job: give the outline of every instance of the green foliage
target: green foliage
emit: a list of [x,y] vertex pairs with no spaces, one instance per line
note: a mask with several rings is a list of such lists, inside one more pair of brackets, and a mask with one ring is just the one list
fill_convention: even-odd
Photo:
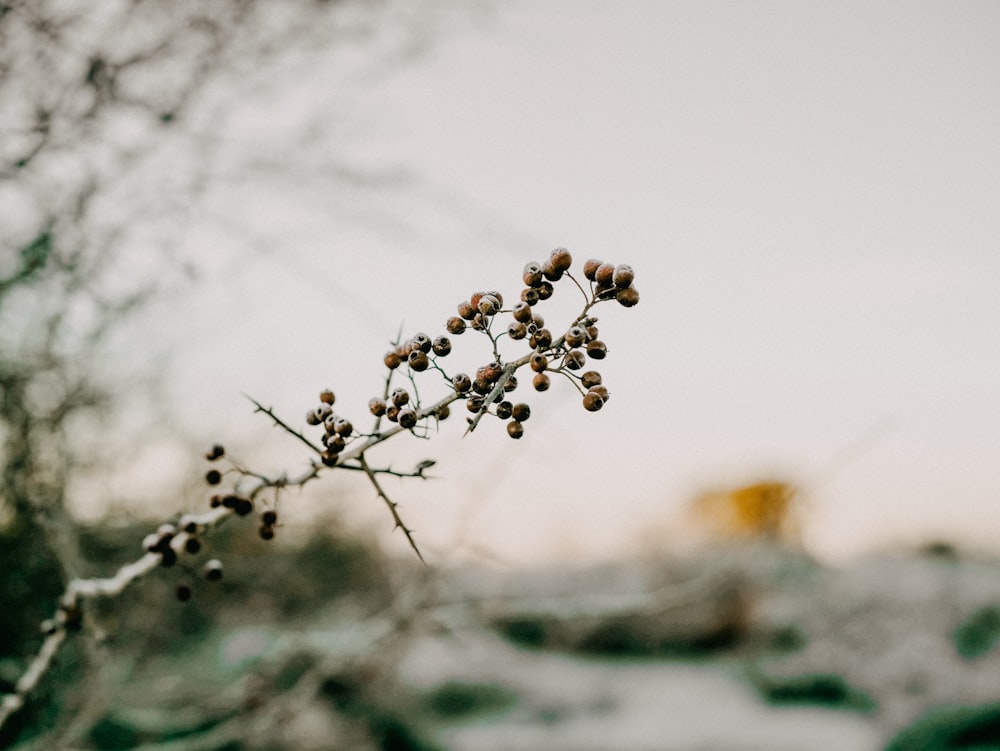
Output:
[[515,702],[516,696],[507,689],[495,685],[459,682],[453,681],[440,686],[427,697],[426,706],[434,714],[444,719],[462,718],[506,709]]
[[820,673],[789,676],[774,676],[756,672],[752,677],[753,685],[769,703],[777,705],[809,705],[865,712],[874,710],[877,706],[875,701],[868,693],[850,685],[841,675]]
[[935,708],[929,711],[898,733],[887,745],[885,751],[1000,751],[1000,702],[976,706],[948,706]]
[[979,657],[992,649],[1000,636],[1000,606],[992,605],[978,609],[958,625],[953,633],[953,639],[959,653],[963,658],[972,659]]

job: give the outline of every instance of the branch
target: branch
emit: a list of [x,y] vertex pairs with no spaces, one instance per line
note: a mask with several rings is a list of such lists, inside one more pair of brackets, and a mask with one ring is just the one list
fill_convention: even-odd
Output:
[[412,548],[422,563],[427,564],[416,544],[411,531],[404,523],[397,510],[398,504],[390,499],[380,485],[375,474],[368,465],[363,454],[357,457],[362,468],[366,473],[369,479],[376,491],[378,496],[384,501],[392,516],[396,527],[400,528],[403,532]]

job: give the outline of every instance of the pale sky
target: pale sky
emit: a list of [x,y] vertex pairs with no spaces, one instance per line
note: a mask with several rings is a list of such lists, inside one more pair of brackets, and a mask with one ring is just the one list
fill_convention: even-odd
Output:
[[[228,218],[243,233],[210,274],[209,287],[180,302],[199,340],[174,367],[173,383],[195,435],[216,436],[263,463],[303,461],[297,449],[247,410],[245,391],[299,421],[321,387],[332,386],[347,416],[362,421],[367,400],[381,390],[381,355],[397,331],[439,333],[458,302],[476,289],[495,288],[516,297],[522,265],[565,245],[580,263],[591,256],[633,265],[642,297],[639,307],[598,309],[610,357],[600,366],[613,397],[602,412],[588,415],[567,383],[545,394],[521,391],[535,409],[522,442],[510,441],[497,420],[462,440],[460,422],[445,423],[433,442],[395,440],[371,455],[399,466],[428,456],[439,460],[434,483],[399,483],[391,492],[432,559],[447,560],[459,544],[485,547],[510,563],[624,554],[659,534],[669,550],[673,523],[696,493],[777,477],[803,487],[805,541],[813,552],[834,559],[880,546],[944,539],[997,549],[1000,531],[1000,5],[992,2],[514,2],[456,24],[400,69],[356,81],[351,92],[326,83],[341,60],[334,52],[275,72],[226,123],[225,152],[256,149],[264,174],[270,161],[310,165],[316,180],[234,180],[210,196],[208,213]],[[325,169],[346,150],[350,161],[401,178],[399,187],[329,191]],[[388,534],[389,522],[369,491],[347,478],[357,497],[338,502],[338,474],[321,491],[333,504],[369,506],[361,516]],[[242,240],[272,249],[235,275],[223,260],[239,254]],[[190,251],[228,241],[207,223],[191,232]]]

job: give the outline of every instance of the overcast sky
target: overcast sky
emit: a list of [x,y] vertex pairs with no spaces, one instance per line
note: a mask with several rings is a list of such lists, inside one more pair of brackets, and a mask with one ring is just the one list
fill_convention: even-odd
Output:
[[[684,506],[699,492],[778,477],[802,487],[804,536],[812,551],[835,558],[879,546],[945,538],[995,548],[1000,535],[1000,5],[992,2],[619,2],[514,2],[450,25],[411,61],[343,88],[329,84],[344,58],[332,53],[278,70],[230,119],[226,150],[256,149],[264,172],[269,160],[311,165],[316,180],[235,180],[209,197],[210,213],[232,219],[248,241],[271,249],[235,275],[220,261],[211,287],[184,301],[185,311],[217,325],[193,331],[212,340],[210,351],[188,345],[188,365],[175,365],[174,383],[192,417],[250,453],[276,439],[261,417],[245,416],[244,390],[298,419],[323,385],[333,387],[346,414],[360,422],[367,399],[381,391],[381,355],[397,330],[439,332],[461,298],[482,287],[517,295],[521,265],[565,245],[580,262],[592,256],[633,265],[643,300],[634,310],[611,306],[599,313],[610,355],[601,367],[613,398],[601,413],[586,414],[568,384],[543,395],[525,392],[535,410],[522,442],[509,441],[498,422],[461,441],[458,421],[431,442],[396,440],[377,454],[387,462],[436,457],[438,481],[392,488],[405,516],[431,554],[443,559],[460,543],[483,546],[512,562],[623,553],[656,538],[668,549]],[[324,182],[342,154],[386,183],[328,190]],[[192,252],[223,237],[207,223],[190,234]],[[373,499],[366,517],[389,526]]]

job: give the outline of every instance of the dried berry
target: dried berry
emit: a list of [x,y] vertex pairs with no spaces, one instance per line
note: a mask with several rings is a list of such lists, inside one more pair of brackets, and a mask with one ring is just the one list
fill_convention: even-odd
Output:
[[585,262],[583,269],[584,276],[591,281],[596,281],[596,273],[599,267],[604,264],[601,260],[592,258]]
[[532,288],[525,288],[521,293],[521,300],[531,306],[533,306],[539,302],[540,296],[538,289]]
[[552,295],[554,291],[553,285],[548,281],[543,281],[541,285],[537,289],[539,300],[543,301],[549,299]]
[[481,314],[485,316],[494,316],[501,308],[498,299],[494,296],[490,294],[485,294],[480,299],[478,305],[478,309]]
[[439,420],[446,420],[450,415],[450,407],[447,405],[443,405],[437,410],[436,415]]
[[451,378],[454,389],[458,393],[466,393],[472,388],[472,380],[466,373],[458,373]]
[[386,406],[384,399],[376,397],[371,399],[368,403],[369,410],[374,416],[379,417],[385,414]]
[[277,512],[272,509],[266,509],[261,515],[261,523],[267,526],[274,526],[277,521]]
[[259,537],[263,540],[270,540],[274,538],[275,534],[274,528],[270,526],[265,526],[263,525],[258,528],[258,533]]
[[400,409],[400,407],[394,404],[389,404],[386,408],[385,417],[392,422],[397,422]]
[[545,355],[535,351],[531,356],[529,361],[529,365],[532,370],[538,373],[544,372],[548,365],[548,359]]
[[210,581],[218,581],[222,579],[224,571],[223,564],[218,559],[213,559],[206,562],[203,568],[205,578]]
[[408,364],[411,369],[417,372],[424,372],[429,366],[429,359],[426,353],[419,349],[415,349],[408,354]]
[[443,335],[437,337],[432,344],[432,349],[435,355],[441,357],[447,356],[452,350],[452,344],[449,338]]
[[177,525],[179,529],[189,534],[196,534],[199,530],[199,523],[193,515],[185,514],[180,517]]
[[563,361],[563,365],[570,370],[578,370],[582,368],[586,361],[586,357],[582,351],[577,348],[566,353]]
[[524,323],[526,323],[531,320],[532,316],[531,306],[522,300],[516,303],[513,307],[511,312],[515,320]]
[[512,413],[513,419],[520,422],[524,422],[529,419],[531,411],[529,405],[525,403],[520,403],[513,406]]
[[168,546],[159,551],[161,556],[160,565],[166,568],[172,567],[177,563],[178,557],[176,551],[172,548]]
[[534,287],[541,283],[543,274],[541,264],[533,261],[526,264],[523,270],[522,280],[525,285],[529,287]]
[[197,537],[189,536],[184,543],[185,552],[193,555],[198,553],[201,549],[202,546],[200,541]]
[[503,401],[498,404],[495,411],[497,417],[506,420],[512,416],[513,405],[508,401]]
[[596,371],[587,371],[581,375],[581,383],[585,389],[589,389],[602,383],[602,377],[600,373]]
[[315,410],[309,410],[305,416],[305,421],[310,425],[318,425],[322,420],[319,416]]
[[319,398],[319,402],[329,405],[333,405],[335,402],[335,395],[333,391],[329,389],[325,389],[320,393]]
[[457,310],[459,316],[463,319],[467,321],[473,320],[478,312],[478,309],[469,301],[464,301],[459,304]]
[[485,398],[481,395],[477,394],[468,395],[466,402],[466,406],[468,411],[475,413],[481,412],[485,405]]
[[551,252],[549,260],[553,268],[561,273],[569,270],[572,263],[572,256],[568,250],[560,247],[555,249]]
[[483,374],[487,381],[492,384],[497,382],[503,374],[503,368],[499,363],[491,362],[484,366],[482,370]]
[[598,267],[595,273],[595,280],[599,285],[606,286],[613,286],[613,278],[615,270],[615,266],[611,264],[605,263]]
[[222,496],[218,494],[210,496],[210,508],[216,508],[222,505]]
[[453,335],[460,335],[465,331],[466,323],[464,319],[458,316],[453,316],[446,321],[446,330]]
[[507,423],[507,432],[510,437],[516,439],[520,439],[524,433],[524,429],[522,424],[514,419]]
[[424,333],[418,333],[411,338],[410,342],[413,347],[425,353],[429,353],[432,347],[432,342],[429,336]]
[[597,386],[590,387],[588,391],[595,393],[602,398],[605,403],[609,402],[610,396],[608,389],[603,385],[595,385]]
[[612,279],[614,285],[620,288],[626,288],[630,286],[634,279],[634,271],[632,267],[626,264],[619,264],[615,269]]
[[391,399],[393,404],[400,407],[408,403],[410,397],[406,389],[398,386],[391,394]]
[[503,389],[504,392],[511,392],[517,388],[518,382],[515,376],[511,375],[505,383]]
[[547,374],[543,373],[539,373],[534,376],[532,383],[535,390],[541,392],[547,391],[550,388],[551,380]]
[[353,431],[353,425],[351,421],[345,418],[337,418],[334,424],[334,431],[341,436],[347,437],[351,435]]
[[542,270],[544,278],[550,282],[557,281],[562,277],[563,271],[555,267],[555,266],[550,258],[542,264]]
[[633,307],[639,302],[639,294],[635,287],[629,287],[617,290],[615,297],[620,304],[625,307]]
[[567,346],[573,348],[579,347],[586,342],[587,336],[586,329],[578,325],[574,325],[568,330],[564,336],[564,340]]
[[601,340],[593,340],[588,342],[586,346],[587,355],[593,359],[598,360],[604,359],[606,357],[607,351],[606,345]]
[[394,350],[387,352],[384,356],[384,364],[390,369],[396,369],[402,362],[402,357]]
[[225,452],[224,447],[219,444],[214,444],[211,448],[206,454],[206,459],[210,461],[214,461],[224,456]]
[[212,485],[218,485],[221,481],[222,475],[217,469],[212,469],[206,472],[205,477],[207,484]]
[[328,450],[321,452],[321,460],[324,465],[328,467],[332,467],[335,466],[338,460],[338,453]]
[[417,424],[418,416],[416,411],[409,407],[405,407],[400,409],[398,416],[398,422],[400,426],[407,429],[412,428]]
[[177,599],[182,602],[186,602],[190,600],[192,596],[192,589],[189,584],[183,582],[178,584],[175,591]]
[[346,446],[346,441],[344,436],[338,433],[334,433],[326,437],[324,443],[330,453],[340,453]]
[[595,412],[601,409],[604,404],[604,400],[599,394],[594,391],[588,391],[583,398],[583,406],[588,411]]
[[527,335],[527,328],[524,323],[517,321],[513,321],[508,325],[507,332],[509,337],[513,340],[519,340],[524,339]]
[[533,333],[529,339],[529,345],[533,348],[545,350],[550,347],[553,340],[552,334],[547,328],[539,328]]

